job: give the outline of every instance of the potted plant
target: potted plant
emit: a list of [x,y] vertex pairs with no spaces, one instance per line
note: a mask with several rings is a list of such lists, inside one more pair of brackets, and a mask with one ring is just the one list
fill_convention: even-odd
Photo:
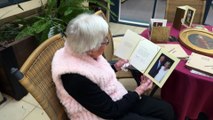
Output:
[[47,3],[45,4],[41,2],[41,6],[42,5],[38,16],[36,16],[25,22],[26,23],[23,30],[20,32],[16,38],[19,39],[26,36],[36,36],[40,43],[47,39],[48,37],[61,32],[62,34],[64,30],[69,21],[78,15],[84,12],[92,12],[92,11],[89,6],[84,4],[86,2],[92,3],[92,4],[97,6],[104,10],[109,10],[109,8],[103,3],[105,2],[111,4],[109,5],[113,5],[114,4],[110,1],[112,0],[104,0],[104,2],[99,0],[47,0]]
[[2,47],[6,47],[6,45],[10,43],[15,41],[15,39],[14,39],[18,34],[21,30],[22,28],[23,27],[19,26],[20,25],[14,22],[10,22],[12,23],[7,23],[2,25],[1,27],[0,25],[0,46]]
[[[9,43],[14,42],[16,37],[23,28],[22,23],[21,25],[20,21],[16,20],[15,21],[9,22],[2,24],[0,24],[0,47],[4,47],[3,48],[7,46]],[[14,10],[11,10],[6,12],[0,16],[0,19],[6,15],[7,14],[13,11]],[[22,10],[24,9],[18,4],[17,3],[17,7],[21,9]]]
[[[18,18],[17,20],[0,25],[0,79],[0,91],[7,94],[11,96],[17,100],[21,99],[23,96],[27,94],[27,92],[16,80],[11,77],[10,70],[13,67],[20,68],[24,62],[31,53],[37,46],[36,41],[34,37],[27,37],[20,39],[15,39],[16,37],[19,33],[24,27],[23,23]],[[0,18],[4,15],[5,15],[9,12],[3,14]],[[18,5],[19,9],[20,8],[22,6]]]
[[[0,59],[1,63],[6,59],[14,59],[10,61],[15,61],[15,66],[20,67],[32,51],[36,48],[38,44],[35,42],[35,38],[32,36],[23,37],[20,39],[16,39],[17,35],[24,29],[24,24],[25,24],[21,18],[17,18],[17,19],[11,22],[3,23],[5,24],[0,25]],[[4,15],[5,15],[13,10],[9,11],[8,11],[4,14],[0,16],[1,19]],[[16,6],[22,10],[25,10],[18,4]]]
[[35,44],[35,39],[32,37],[23,38],[19,40],[15,40],[15,38],[19,32],[21,29],[22,31],[22,26],[16,22],[10,22],[12,23],[7,23],[0,26],[0,79],[0,91],[1,91],[11,96],[17,100],[21,99],[23,96],[27,94],[27,91],[16,81],[12,78],[11,77],[10,72],[10,68],[15,67],[20,68],[24,62],[31,53],[37,46],[36,42]]

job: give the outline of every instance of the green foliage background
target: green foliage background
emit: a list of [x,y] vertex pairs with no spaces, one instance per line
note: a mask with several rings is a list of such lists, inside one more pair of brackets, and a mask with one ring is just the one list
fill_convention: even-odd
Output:
[[[56,34],[64,31],[65,28],[69,21],[78,15],[84,12],[95,12],[91,10],[90,10],[88,6],[84,6],[83,2],[89,2],[98,6],[105,10],[109,10],[106,5],[105,6],[101,0],[48,0],[46,5],[44,5],[41,1],[42,6],[39,12],[39,15],[31,18],[29,19],[21,19],[23,25],[23,30],[20,31],[16,38],[16,39],[20,39],[27,36],[34,36],[40,41],[38,42],[42,42],[48,38],[48,33],[50,32],[50,28],[52,30],[53,34]],[[106,0],[106,2],[110,3],[110,5],[114,5],[113,4],[110,0]],[[115,14],[111,12],[112,11],[109,11],[113,14]]]

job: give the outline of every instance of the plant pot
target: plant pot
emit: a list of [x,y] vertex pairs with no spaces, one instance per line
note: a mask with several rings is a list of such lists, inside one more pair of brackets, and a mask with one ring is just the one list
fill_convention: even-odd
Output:
[[0,87],[0,91],[9,95],[14,98],[14,99],[19,100],[24,96],[28,93],[27,92],[19,83],[12,75],[11,77],[10,69],[13,67],[20,69],[20,68],[23,64],[27,58],[37,46],[38,46],[34,37],[30,37],[28,38],[12,42],[2,48],[0,48]]

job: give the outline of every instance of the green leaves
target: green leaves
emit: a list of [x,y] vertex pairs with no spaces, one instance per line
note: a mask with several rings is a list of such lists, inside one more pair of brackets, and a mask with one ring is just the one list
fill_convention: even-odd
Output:
[[64,13],[64,16],[66,16],[70,15],[73,11],[73,9],[69,7],[69,8],[66,9]]
[[50,21],[47,19],[42,19],[34,23],[31,27],[33,31],[33,32],[37,33],[37,34],[42,32],[43,31],[49,27],[47,26],[51,26],[51,21]]
[[47,29],[49,29],[49,28],[51,25],[51,21],[47,19],[41,19],[32,24],[32,26],[28,26],[23,29],[17,36],[16,39],[20,39],[24,37],[31,36],[39,34]]
[[4,42],[9,40],[9,41],[13,39],[19,32],[21,29],[21,28],[18,24],[14,23],[9,23],[5,24],[1,26],[0,27],[0,42]]
[[16,38],[14,39],[19,40],[25,37],[34,35],[33,32],[32,28],[29,26],[28,26],[20,32],[19,33],[16,37]]
[[[24,37],[31,36],[37,36],[38,40],[41,41],[47,39],[48,34],[50,30],[50,28],[54,28],[55,33],[61,32],[64,31],[65,28],[69,21],[76,17],[78,15],[84,12],[90,12],[93,10],[89,10],[89,6],[83,5],[84,2],[89,2],[102,8],[105,10],[109,10],[110,11],[109,9],[103,1],[97,0],[47,0],[47,4],[42,3],[42,0],[41,3],[41,9],[39,13],[39,16],[31,18],[32,19],[28,21],[28,19],[26,23],[24,19],[24,29],[17,35],[16,39],[20,39]],[[111,5],[115,5],[110,1],[112,0],[104,0],[107,2]],[[21,5],[20,7],[19,5],[20,9],[22,9]]]

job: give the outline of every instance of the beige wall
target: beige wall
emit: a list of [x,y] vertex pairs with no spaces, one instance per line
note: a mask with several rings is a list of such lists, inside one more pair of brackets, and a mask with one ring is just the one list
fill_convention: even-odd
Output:
[[[11,21],[15,19],[15,16],[27,16],[31,14],[36,13],[36,9],[40,7],[42,4],[41,5],[41,0],[32,0],[30,1],[25,2],[21,3],[20,2],[20,6],[24,9],[24,11],[20,9],[17,5],[13,5],[5,7],[0,9],[0,24],[2,24],[7,21]],[[48,1],[46,0],[42,0],[44,4]]]
[[[31,0],[26,2],[20,3],[20,5],[24,10],[24,11],[20,9],[17,5],[18,4],[9,6],[8,7],[0,8],[0,25],[6,23],[4,22],[9,22],[14,20],[18,17],[15,16],[23,17],[27,17],[33,15],[35,15],[36,14],[39,7],[41,7],[42,3],[41,5],[41,0]],[[83,4],[84,6],[88,6],[88,2],[85,1]],[[47,1],[48,0],[42,0],[44,5]],[[109,11],[107,14],[107,18],[109,18]],[[108,6],[109,8],[109,5]]]

